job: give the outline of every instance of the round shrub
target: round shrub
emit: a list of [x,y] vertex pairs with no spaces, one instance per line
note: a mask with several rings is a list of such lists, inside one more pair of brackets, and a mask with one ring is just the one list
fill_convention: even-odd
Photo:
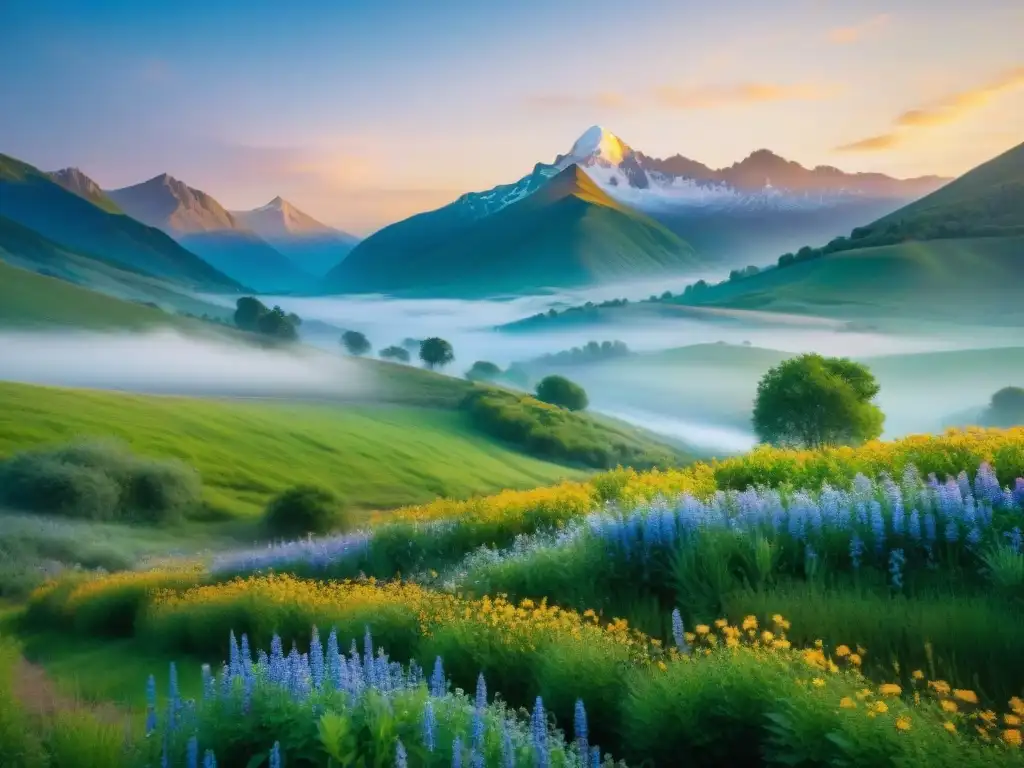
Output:
[[21,453],[0,465],[0,504],[21,510],[94,520],[115,520],[163,523],[178,519],[200,505],[202,489],[200,478],[193,469],[177,461],[145,459],[133,455],[127,446],[115,441],[93,441]]
[[585,410],[588,405],[588,399],[585,390],[580,386],[562,376],[552,375],[544,378],[537,386],[537,398],[544,402],[562,407],[572,411],[578,411]]
[[347,528],[349,521],[346,508],[333,493],[326,489],[309,485],[303,485],[290,488],[273,498],[267,506],[264,515],[264,523],[269,533],[275,536],[286,537],[296,537],[308,534],[322,534],[330,531]]

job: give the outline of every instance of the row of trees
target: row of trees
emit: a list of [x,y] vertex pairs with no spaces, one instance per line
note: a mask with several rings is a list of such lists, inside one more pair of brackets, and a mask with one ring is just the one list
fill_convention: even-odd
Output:
[[[411,352],[416,351],[420,360],[431,370],[444,367],[454,361],[454,353],[452,345],[447,341],[437,336],[421,340],[406,338],[401,345],[394,345],[380,349],[379,356],[383,359],[406,363],[411,362]],[[371,351],[372,345],[363,333],[349,330],[343,333],[340,342],[350,355],[362,357]]]

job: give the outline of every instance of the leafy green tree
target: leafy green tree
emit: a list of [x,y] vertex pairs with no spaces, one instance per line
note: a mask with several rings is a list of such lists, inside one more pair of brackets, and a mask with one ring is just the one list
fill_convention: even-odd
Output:
[[363,333],[349,330],[343,333],[341,339],[342,344],[350,355],[357,356],[365,355],[371,348],[371,344]]
[[439,367],[443,367],[454,360],[454,353],[451,344],[446,340],[436,337],[432,337],[422,341],[420,345],[419,357],[428,368],[432,370]]
[[410,351],[418,351],[423,341],[418,339],[407,337],[402,341],[401,346]]
[[465,376],[469,381],[493,381],[501,376],[501,369],[495,364],[488,361],[476,361],[466,373]]
[[589,404],[585,389],[564,377],[556,375],[546,377],[539,382],[536,390],[537,398],[544,402],[566,408],[571,411],[578,411],[585,410]]
[[401,346],[390,346],[381,350],[379,355],[382,359],[393,360],[404,363],[408,363],[410,360],[410,354],[408,350]]
[[982,421],[985,425],[997,427],[1009,427],[1024,424],[1024,388],[1009,386],[998,391],[992,396],[990,404],[983,415]]
[[264,304],[254,297],[249,296],[240,298],[236,301],[236,310],[234,314],[234,321],[236,326],[242,330],[254,332],[258,332],[258,323],[260,318],[270,311]]
[[885,415],[872,401],[879,391],[879,385],[867,366],[842,358],[826,358],[816,354],[806,354],[786,361],[768,371],[762,378],[758,386],[753,416],[753,425],[756,433],[762,441],[778,445],[814,448],[836,445],[855,445],[880,436]]
[[263,335],[283,341],[295,341],[298,337],[297,327],[290,318],[278,305],[274,308],[260,316],[257,321],[257,331]]

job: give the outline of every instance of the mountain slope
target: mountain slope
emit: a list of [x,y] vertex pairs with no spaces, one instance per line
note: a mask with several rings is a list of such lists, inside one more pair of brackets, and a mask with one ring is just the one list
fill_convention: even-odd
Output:
[[676,272],[698,264],[692,248],[656,222],[610,198],[574,163],[527,197],[473,222],[460,221],[454,236],[442,226],[429,230],[439,219],[428,220],[418,250],[381,248],[370,237],[324,279],[329,292],[416,292],[437,295],[475,296],[549,287],[585,286],[607,281]]
[[340,262],[359,243],[359,238],[323,224],[279,196],[266,205],[249,211],[231,211],[234,218],[253,231],[294,263],[305,272],[319,277],[324,275]]
[[101,209],[111,213],[122,213],[121,209],[102,191],[98,184],[77,168],[66,168],[47,174],[51,179],[69,191],[91,202]]
[[231,311],[198,298],[178,284],[155,277],[116,262],[78,252],[49,240],[36,232],[0,215],[0,260],[45,276],[57,278],[118,299],[156,305],[164,309],[200,316],[205,315],[216,318],[230,318]]
[[78,250],[199,289],[214,291],[239,291],[241,285],[183,247],[162,231],[146,225],[127,215],[102,210],[90,200],[68,190],[34,167],[5,155],[0,155],[0,195],[3,216],[32,229],[49,239],[73,249]]
[[107,195],[128,214],[164,231],[230,276],[260,291],[290,290],[308,285],[312,279],[229,212],[211,196],[163,173],[147,181],[133,186],[107,191]]

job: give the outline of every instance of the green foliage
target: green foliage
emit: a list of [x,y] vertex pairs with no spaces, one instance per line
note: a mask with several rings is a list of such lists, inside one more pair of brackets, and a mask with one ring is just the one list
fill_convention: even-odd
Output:
[[494,363],[487,361],[476,361],[466,373],[465,378],[474,382],[487,382],[494,381],[502,375],[501,369]]
[[588,405],[588,399],[584,389],[567,378],[556,375],[550,375],[541,380],[537,386],[536,391],[537,399],[543,402],[562,407],[572,411],[581,411],[586,409]]
[[1009,427],[1024,424],[1024,388],[1009,386],[998,391],[992,396],[991,401],[986,411],[982,414],[981,421],[985,426],[1000,427]]
[[157,458],[181,458],[197,469],[203,480],[204,513],[258,517],[271,497],[296,484],[312,484],[326,487],[359,509],[384,509],[428,501],[438,496],[458,498],[510,488],[526,488],[555,482],[575,473],[521,454],[479,433],[457,409],[470,385],[464,381],[413,368],[360,359],[351,361],[374,377],[376,396],[392,407],[302,403],[229,401],[48,388],[0,382],[0,457],[38,446],[82,438],[112,437],[130,442],[136,452]]
[[382,359],[389,360],[394,360],[403,363],[408,363],[410,360],[410,353],[405,347],[399,346],[390,346],[381,350],[379,355]]
[[264,524],[271,535],[283,538],[296,538],[310,534],[322,534],[336,530],[340,531],[348,528],[352,524],[345,505],[331,491],[317,486],[303,485],[288,489],[271,500],[264,513]]
[[343,333],[341,339],[341,343],[349,354],[355,356],[361,356],[367,354],[371,349],[371,345],[368,339],[363,333],[349,330]]
[[421,342],[419,352],[419,357],[429,369],[433,369],[446,366],[454,360],[454,353],[451,344],[446,340],[436,337],[431,337]]
[[808,354],[785,361],[768,371],[759,383],[752,422],[760,440],[778,445],[815,448],[832,445],[856,445],[881,435],[884,417],[880,409],[871,402],[880,389],[872,374],[865,366],[843,358],[825,358],[816,354]]
[[97,441],[72,444],[61,448],[36,450],[18,454],[0,465],[0,503],[16,509],[96,520],[118,520],[154,523],[165,523],[180,519],[197,508],[201,500],[202,486],[198,474],[180,462],[143,459],[132,454],[125,445],[114,441]]
[[20,658],[19,649],[10,639],[0,636],[0,754],[4,768],[46,768],[48,761],[41,738],[32,726],[28,713],[24,711],[15,697],[15,671]]
[[495,388],[479,387],[468,394],[463,403],[477,428],[494,437],[517,445],[532,455],[603,469],[620,465],[641,468],[673,466],[686,459],[667,446],[656,442],[638,430],[618,429],[585,415],[547,404],[531,397]]
[[298,337],[298,327],[301,323],[301,319],[297,315],[285,313],[279,306],[268,308],[255,297],[243,297],[237,300],[234,320],[236,325],[239,329],[260,334],[269,338],[282,341],[295,341]]
[[606,340],[602,342],[591,341],[581,347],[576,347],[556,353],[544,355],[531,361],[528,365],[535,367],[557,367],[569,365],[585,364],[630,356],[631,352],[625,343],[617,340],[613,341]]

